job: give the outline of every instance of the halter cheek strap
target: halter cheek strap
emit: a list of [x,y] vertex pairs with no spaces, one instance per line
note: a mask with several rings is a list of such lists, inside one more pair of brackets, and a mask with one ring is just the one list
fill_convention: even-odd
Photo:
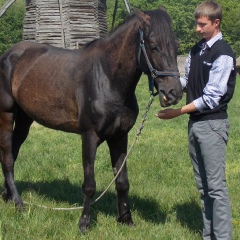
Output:
[[140,34],[140,43],[138,55],[138,64],[140,67],[140,58],[142,51],[143,53],[148,66],[150,73],[151,74],[148,74],[149,87],[149,91],[155,96],[159,93],[158,92],[154,93],[154,80],[158,77],[171,76],[175,76],[180,77],[180,76],[179,72],[169,71],[159,71],[153,68],[151,63],[150,62],[148,57],[147,54],[144,42],[143,36],[143,32],[140,28],[139,32]]

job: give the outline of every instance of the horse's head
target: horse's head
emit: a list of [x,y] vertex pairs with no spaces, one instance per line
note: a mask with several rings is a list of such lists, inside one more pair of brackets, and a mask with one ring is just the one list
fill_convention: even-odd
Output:
[[180,77],[177,65],[177,55],[178,41],[173,32],[171,26],[171,20],[164,8],[158,8],[160,9],[145,12],[137,11],[136,15],[140,20],[139,38],[140,42],[138,56],[138,63],[140,68],[143,72],[149,76],[149,80],[150,88],[153,92],[154,85],[158,91],[160,100],[161,107],[166,107],[175,104],[177,104],[182,97],[182,89],[180,81]]

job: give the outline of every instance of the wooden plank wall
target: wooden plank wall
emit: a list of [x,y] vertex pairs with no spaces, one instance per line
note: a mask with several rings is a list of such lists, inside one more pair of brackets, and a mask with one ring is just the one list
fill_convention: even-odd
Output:
[[26,40],[34,41],[42,43],[45,43],[59,47],[73,49],[97,38],[106,36],[107,32],[106,1],[104,0],[35,0],[27,1],[24,26],[23,37]]
[[24,23],[23,34],[23,38],[24,40],[35,41],[36,29],[36,0],[32,0],[31,2],[29,1],[26,2],[26,7]]

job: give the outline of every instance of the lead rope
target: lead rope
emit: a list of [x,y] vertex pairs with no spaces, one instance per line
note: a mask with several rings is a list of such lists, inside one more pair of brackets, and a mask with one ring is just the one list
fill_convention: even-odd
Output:
[[[105,194],[114,182],[120,173],[126,162],[128,157],[130,154],[140,135],[144,127],[144,124],[147,119],[147,115],[154,100],[154,96],[151,92],[150,97],[150,98],[145,112],[142,117],[142,121],[138,129],[137,129],[135,138],[126,156],[125,157],[123,162],[120,168],[115,176],[108,186],[99,196],[99,197],[94,200],[91,204],[92,205],[99,201]],[[49,207],[42,205],[29,203],[24,201],[24,204],[29,205],[30,205],[46,209],[48,209],[60,211],[66,211],[83,209],[83,206],[78,207],[62,208],[55,208]]]
[[[115,21],[116,16],[118,7],[118,0],[116,0],[115,3],[113,15],[112,26],[112,30],[114,29]],[[133,14],[132,13],[129,1],[128,0],[124,0],[125,6],[129,15]]]

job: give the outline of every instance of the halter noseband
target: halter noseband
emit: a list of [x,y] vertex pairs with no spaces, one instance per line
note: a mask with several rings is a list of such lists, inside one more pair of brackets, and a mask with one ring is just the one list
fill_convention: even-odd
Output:
[[143,35],[143,31],[141,29],[139,30],[140,36],[140,45],[138,55],[138,64],[140,67],[140,60],[141,52],[143,52],[144,56],[148,66],[150,73],[148,76],[149,86],[149,91],[153,94],[151,95],[155,96],[159,93],[158,92],[154,93],[154,81],[157,77],[168,76],[175,76],[180,77],[180,76],[179,72],[169,71],[159,71],[153,68],[151,64],[147,55],[146,50],[144,43]]

